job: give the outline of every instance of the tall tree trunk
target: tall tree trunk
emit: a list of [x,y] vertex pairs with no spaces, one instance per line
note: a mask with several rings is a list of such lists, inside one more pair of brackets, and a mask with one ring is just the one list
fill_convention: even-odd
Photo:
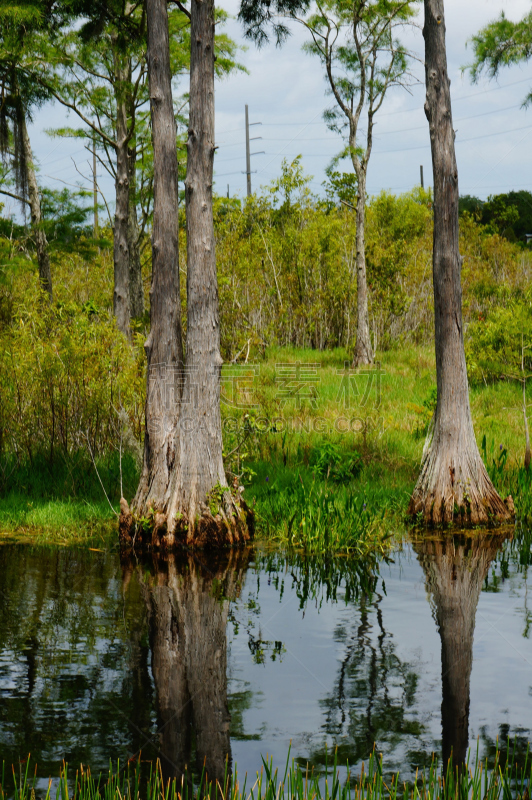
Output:
[[366,200],[366,170],[362,167],[358,167],[357,174],[358,192],[356,214],[356,261],[357,283],[357,331],[355,351],[353,359],[353,367],[372,364],[374,359],[370,336],[366,263],[365,248],[365,222]]
[[129,261],[129,286],[131,317],[138,318],[144,314],[144,294],[140,252],[139,231],[136,200],[136,145],[130,143],[128,151],[129,195],[128,222],[128,232],[127,230]]
[[[139,517],[147,518],[154,507],[160,512],[154,520],[153,545],[159,543],[159,536],[166,527],[164,511],[168,502],[167,495],[172,472],[179,468],[179,446],[178,431],[180,394],[183,363],[178,248],[178,181],[176,135],[171,86],[167,8],[166,0],[147,0],[149,93],[150,97],[154,159],[154,215],[152,245],[152,279],[150,291],[150,332],[145,345],[148,369],[143,470],[134,501],[134,509]],[[131,521],[124,501],[122,507],[121,532],[129,543],[131,529]]]
[[508,520],[511,516],[490,480],[479,453],[472,424],[463,338],[461,284],[461,263],[458,236],[458,175],[455,154],[451,109],[450,86],[447,70],[443,0],[425,0],[425,20],[423,32],[425,42],[426,98],[425,109],[430,128],[434,186],[433,280],[434,288],[436,369],[438,398],[431,443],[426,449],[419,478],[410,501],[409,514],[422,516],[427,524],[455,522],[474,524]]
[[28,197],[30,207],[32,230],[35,242],[37,257],[40,284],[42,288],[48,295],[49,303],[53,301],[52,280],[47,238],[42,227],[41,205],[38,186],[29,136],[24,113],[22,111],[20,121],[27,183]]
[[185,187],[187,232],[187,323],[186,364],[181,427],[181,464],[188,466],[178,488],[180,506],[192,520],[202,502],[214,486],[227,487],[222,458],[222,440],[220,406],[220,379],[221,365],[218,296],[212,203],[212,181],[215,146],[214,138],[214,0],[191,0],[191,49],[190,104],[187,150],[187,173]]
[[130,337],[130,279],[128,229],[129,204],[128,129],[127,106],[125,88],[129,75],[128,66],[125,58],[117,52],[115,47],[114,55],[115,65],[115,93],[117,118],[116,123],[116,170],[115,189],[116,201],[114,227],[114,289],[113,308],[118,327],[126,336]]
[[459,535],[440,541],[428,540],[416,543],[414,547],[425,574],[427,591],[433,597],[435,618],[441,639],[442,681],[442,754],[445,769],[452,754],[454,767],[461,767],[465,764],[469,742],[470,678],[473,659],[473,640],[476,610],[481,589],[491,562],[505,539],[501,536],[476,534],[470,537]]
[[[218,298],[212,206],[212,179],[214,148],[214,0],[191,0],[191,50],[190,105],[186,195],[187,223],[187,341],[185,374],[172,370],[182,361],[179,315],[179,276],[177,256],[177,158],[170,76],[166,0],[148,0],[148,58],[154,154],[154,220],[151,316],[152,326],[147,345],[149,376],[146,409],[146,430],[144,467],[132,514],[123,500],[120,527],[122,546],[171,548],[178,545],[219,547],[248,540],[252,531],[252,515],[237,491],[234,497],[227,484],[223,465],[220,402],[220,376],[221,366]],[[144,522],[134,535],[135,518]],[[146,534],[146,517],[153,521],[150,532]],[[180,378],[183,374],[182,395]]]

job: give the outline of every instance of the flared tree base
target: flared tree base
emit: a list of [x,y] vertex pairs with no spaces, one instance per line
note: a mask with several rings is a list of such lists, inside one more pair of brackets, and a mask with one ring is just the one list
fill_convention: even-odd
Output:
[[183,514],[176,514],[171,521],[164,512],[154,510],[145,517],[135,514],[135,509],[131,509],[122,497],[119,521],[119,540],[121,550],[174,552],[185,549],[219,549],[246,545],[254,536],[254,513],[240,496],[234,497],[228,490],[218,508],[210,508],[203,503],[192,521]]
[[498,525],[511,522],[514,517],[514,504],[510,495],[504,502],[497,492],[490,479],[479,455],[463,453],[445,457],[433,451],[427,456],[409,504],[408,515],[429,526],[452,525],[459,527],[465,527],[477,525]]
[[372,365],[374,362],[374,358],[372,349],[369,343],[363,344],[365,343],[357,341],[351,367],[355,368]]

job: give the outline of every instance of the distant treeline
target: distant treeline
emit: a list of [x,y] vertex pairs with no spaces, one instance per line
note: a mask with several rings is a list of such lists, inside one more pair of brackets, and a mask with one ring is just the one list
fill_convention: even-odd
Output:
[[459,207],[461,215],[465,212],[469,213],[481,224],[486,227],[489,232],[498,233],[509,241],[527,244],[527,236],[532,237],[532,192],[522,190],[520,191],[511,191],[507,193],[489,196],[486,202],[472,195],[465,195],[460,198]]

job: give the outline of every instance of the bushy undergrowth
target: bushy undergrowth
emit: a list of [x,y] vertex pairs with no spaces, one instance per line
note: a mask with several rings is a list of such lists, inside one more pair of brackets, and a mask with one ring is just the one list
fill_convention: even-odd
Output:
[[122,491],[127,498],[133,496],[138,482],[138,463],[131,454],[121,455],[114,451],[91,462],[86,451],[79,451],[64,459],[59,452],[51,464],[45,456],[37,455],[31,463],[26,459],[19,463],[14,455],[0,459],[1,490],[0,495],[0,540],[15,534],[18,541],[28,537],[31,541],[68,543],[92,541],[96,538],[115,539],[120,496]]
[[[356,333],[355,213],[343,204],[321,201],[309,191],[309,181],[298,160],[283,165],[281,177],[245,203],[219,198],[215,204],[215,222],[221,310],[223,355],[227,360],[248,355],[253,358],[271,346],[311,347],[318,350],[351,346]],[[384,192],[367,202],[366,242],[371,334],[375,349],[384,350],[410,344],[430,345],[433,338],[432,239],[432,199],[429,193],[419,189],[397,196]],[[532,274],[531,253],[479,224],[471,215],[464,215],[460,221],[460,250],[464,257],[462,273],[464,322],[466,326],[498,307],[506,308],[528,288]]]
[[[224,425],[224,448],[229,478],[244,483],[257,508],[260,531],[302,548],[354,550],[400,526],[418,470],[423,442],[434,407],[435,382],[431,279],[432,215],[430,195],[417,191],[397,197],[384,193],[368,202],[366,234],[372,333],[383,368],[378,391],[368,370],[352,377],[348,371],[355,334],[356,302],[354,215],[348,208],[314,198],[297,160],[283,166],[281,178],[245,204],[218,198],[215,212],[222,346],[229,374],[234,366],[238,377],[229,379],[229,395],[248,368],[247,390],[242,403],[222,405],[224,424],[233,414],[237,427]],[[0,518],[23,523],[45,518],[26,504],[56,502],[106,504],[93,464],[97,463],[112,504],[116,504],[121,484],[127,497],[134,495],[143,436],[143,413],[146,379],[143,347],[148,318],[137,320],[131,343],[117,331],[112,315],[113,274],[112,251],[102,241],[100,250],[82,243],[52,249],[54,303],[49,307],[38,290],[36,272],[25,243],[9,236],[5,225],[0,230],[0,496],[6,504]],[[529,475],[523,468],[522,381],[530,368],[530,257],[527,251],[484,229],[466,214],[461,221],[466,338],[472,382],[471,400],[477,436],[503,445],[509,458],[495,480],[501,492],[513,495],[521,519],[532,516]],[[301,404],[280,373],[314,367]],[[144,276],[148,302],[149,261]],[[60,517],[71,519],[72,504]]]
[[9,317],[0,324],[0,495],[27,482],[28,475],[41,476],[49,487],[58,475],[69,476],[73,493],[80,492],[95,459],[110,459],[113,453],[130,453],[138,457],[142,428],[145,387],[145,370],[141,336],[136,336],[132,345],[118,332],[109,307],[112,283],[108,271],[113,267],[107,251],[91,264],[91,271],[81,257],[63,254],[55,260],[56,301],[50,306],[42,296],[34,274],[16,263],[0,285],[0,292],[9,297]]
[[[502,753],[498,748],[490,764],[472,757],[464,769],[454,768],[452,762],[441,766],[435,757],[429,768],[418,771],[414,781],[404,782],[398,773],[388,777],[382,758],[373,751],[366,765],[362,764],[360,771],[352,772],[347,766],[347,779],[342,779],[336,756],[320,771],[287,759],[281,770],[265,757],[255,775],[242,777],[229,771],[219,781],[209,781],[205,771],[195,780],[192,774],[165,782],[159,762],[150,766],[147,780],[142,776],[140,760],[135,767],[128,763],[126,769],[110,766],[108,776],[93,776],[89,768],[80,768],[73,777],[66,764],[62,768],[54,791],[50,779],[46,800],[107,800],[139,800],[143,797],[149,800],[267,800],[400,800],[455,800],[462,797],[471,800],[520,800],[528,797],[528,787],[532,778],[532,766],[528,751],[523,758],[517,758],[514,753]],[[28,759],[24,770],[17,774],[13,766],[13,789],[6,779],[4,763],[0,788],[0,800],[36,800],[35,783]]]

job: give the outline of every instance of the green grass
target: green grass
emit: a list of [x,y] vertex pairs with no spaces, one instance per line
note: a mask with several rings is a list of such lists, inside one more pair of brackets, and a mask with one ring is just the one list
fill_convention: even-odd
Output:
[[[405,516],[410,496],[418,475],[427,427],[432,414],[436,381],[434,355],[432,348],[412,347],[379,354],[380,374],[362,369],[357,377],[345,379],[344,364],[351,354],[341,349],[326,352],[272,348],[257,368],[252,384],[248,382],[246,401],[255,403],[255,408],[223,408],[227,452],[233,451],[231,469],[237,474],[256,473],[249,481],[245,496],[255,502],[260,534],[311,552],[341,551],[362,553],[366,547],[382,546],[391,533],[402,534],[409,523]],[[472,412],[479,448],[485,439],[484,453],[490,476],[503,497],[512,494],[520,520],[532,520],[532,481],[523,468],[524,442],[520,387],[510,382],[471,388]],[[287,365],[300,363],[299,376],[293,372],[294,383],[302,374],[302,365],[317,364],[310,382],[304,385],[299,399],[283,397]],[[329,471],[318,468],[329,446],[336,450],[337,465],[332,458]],[[350,475],[348,466],[356,458],[359,467]],[[346,397],[346,379],[351,393]]]
[[15,540],[21,542],[70,544],[84,542],[107,541],[112,534],[116,535],[116,524],[117,518],[106,501],[85,501],[80,499],[58,498],[53,499],[39,498],[30,501],[27,495],[13,492],[5,497],[0,497],[0,541]]
[[[89,457],[82,452],[77,452],[69,460],[56,454],[53,462],[44,457],[19,464],[14,459],[4,458],[0,463],[0,541],[12,540],[39,543],[53,543],[64,544],[105,542],[116,538],[117,519],[120,495],[120,472],[122,472],[122,484],[128,495],[135,491],[137,480],[137,467],[131,457],[123,458],[121,468],[116,454],[97,460],[98,475]],[[105,489],[105,493],[101,486],[98,473]]]
[[[55,794],[57,800],[136,800],[143,796],[148,800],[232,800],[385,800],[507,800],[528,798],[528,788],[532,775],[532,766],[528,750],[523,758],[505,757],[497,750],[492,764],[472,759],[465,769],[454,769],[451,762],[443,769],[434,758],[429,769],[418,771],[415,782],[402,782],[399,773],[385,778],[383,760],[373,752],[358,774],[347,771],[347,780],[341,780],[336,760],[319,773],[290,761],[289,755],[281,773],[268,759],[262,758],[262,766],[255,776],[245,776],[241,784],[236,771],[232,777],[228,770],[221,780],[211,783],[203,773],[197,782],[192,779],[170,780],[165,784],[159,764],[151,766],[147,782],[142,780],[139,763],[134,769],[128,764],[125,770],[111,765],[107,776],[94,777],[88,768],[79,769],[73,780],[66,764],[62,769],[54,792],[51,779],[44,800],[51,800]],[[9,787],[3,766],[0,800],[35,800],[35,782],[28,760],[18,775],[13,768],[13,781]]]
[[[390,534],[402,534],[409,522],[404,518],[417,477],[435,389],[435,362],[432,348],[410,347],[379,354],[381,365],[379,381],[376,372],[363,371],[353,379],[345,374],[344,365],[351,355],[345,350],[320,351],[270,348],[265,359],[249,370],[248,380],[243,382],[238,407],[222,404],[226,467],[245,484],[247,501],[255,504],[259,536],[314,553],[336,551],[362,554],[370,548],[387,546]],[[46,456],[31,464],[0,458],[0,531],[53,539],[55,530],[59,540],[84,537],[93,526],[112,526],[113,516],[87,453],[81,452],[51,462]],[[510,381],[472,387],[471,406],[479,448],[485,439],[484,455],[491,477],[503,497],[512,494],[520,521],[532,520],[532,479],[523,467],[524,439],[520,387]],[[98,460],[100,476],[115,510],[120,497],[120,466],[117,452]],[[122,463],[124,494],[129,500],[135,493],[139,469],[129,456]],[[283,396],[287,369],[293,370],[298,362],[303,373],[301,398]],[[303,371],[310,364],[317,364],[313,373]]]
[[261,463],[253,464],[257,474],[248,492],[256,504],[259,534],[282,544],[302,550],[310,554],[335,552],[363,556],[370,550],[384,551],[388,536],[385,532],[387,516],[397,499],[377,484],[339,484],[319,478],[311,468],[304,465],[295,468]]

